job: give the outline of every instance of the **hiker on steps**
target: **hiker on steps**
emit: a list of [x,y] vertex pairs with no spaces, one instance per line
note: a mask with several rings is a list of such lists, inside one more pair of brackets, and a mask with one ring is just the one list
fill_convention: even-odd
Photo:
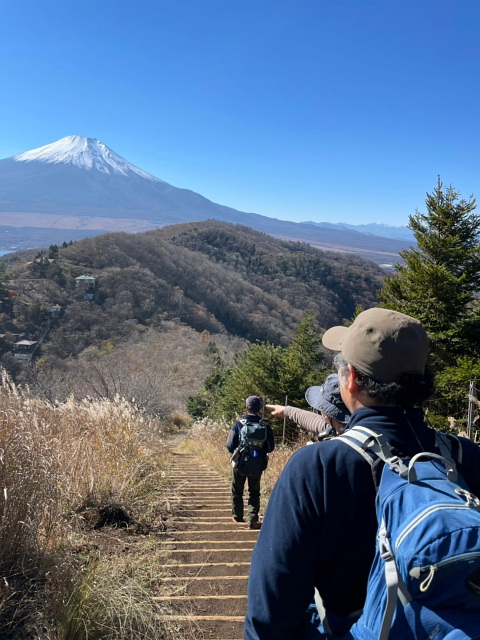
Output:
[[248,525],[250,529],[260,529],[259,513],[260,507],[260,485],[262,472],[266,469],[268,462],[268,453],[274,450],[275,446],[273,430],[260,416],[262,401],[256,396],[251,396],[246,399],[246,413],[233,426],[228,436],[226,448],[232,454],[232,518],[235,523],[245,523],[243,495],[245,483],[248,482],[248,490],[249,494],[247,516]]
[[338,376],[339,375],[335,373],[328,376],[322,386],[310,386],[304,394],[308,404],[321,413],[315,413],[287,405],[265,405],[272,413],[272,417],[281,419],[286,417],[321,440],[343,433],[349,421],[350,414],[341,397]]
[[[245,622],[245,640],[366,639],[436,640],[442,638],[480,638],[480,602],[479,535],[474,532],[467,541],[471,548],[461,549],[454,563],[442,561],[445,569],[432,560],[399,577],[395,554],[419,550],[413,543],[422,518],[403,530],[407,542],[394,549],[397,588],[387,589],[387,563],[391,567],[392,554],[379,555],[381,529],[377,523],[376,496],[392,476],[412,490],[422,491],[428,484],[394,472],[395,461],[425,469],[415,454],[430,451],[440,456],[447,440],[448,455],[441,458],[449,464],[453,461],[467,489],[446,493],[440,497],[458,501],[457,516],[444,518],[442,526],[448,527],[451,521],[480,517],[480,448],[468,439],[439,434],[427,424],[421,406],[433,393],[433,375],[427,365],[428,339],[420,321],[392,310],[375,308],[360,313],[349,327],[333,327],[324,334],[322,342],[326,348],[340,352],[335,358],[343,401],[352,413],[346,433],[300,449],[288,461],[271,494],[260,534],[253,552],[248,585],[248,604]],[[380,457],[372,459],[367,441],[356,448],[345,442],[366,428],[375,436],[371,443],[386,442],[394,454],[386,465]],[[461,524],[444,536],[442,527],[426,527],[425,534],[436,537],[428,547],[434,557],[447,548],[455,533],[462,537],[465,525]],[[443,615],[425,632],[423,623],[430,623],[435,604],[425,607],[437,597],[448,599],[453,589],[460,591],[456,602],[447,604]],[[395,595],[393,609],[370,597],[375,590],[369,579],[370,568],[387,595]],[[416,501],[398,500],[391,505],[391,515],[416,511]],[[442,473],[448,486],[444,465],[432,459],[423,462],[434,473]],[[305,616],[316,588],[323,624],[313,610]],[[400,584],[416,582],[416,600],[409,601]],[[445,617],[455,619],[453,635],[442,631],[449,624]],[[418,629],[407,628],[408,611],[414,612],[413,623]],[[454,630],[465,623],[472,625],[468,634]],[[441,509],[426,508],[432,518],[440,517]],[[383,624],[383,618],[392,623],[392,635]],[[455,572],[461,564],[465,575],[458,577]],[[360,624],[354,624],[363,611]],[[471,609],[463,605],[468,598]]]

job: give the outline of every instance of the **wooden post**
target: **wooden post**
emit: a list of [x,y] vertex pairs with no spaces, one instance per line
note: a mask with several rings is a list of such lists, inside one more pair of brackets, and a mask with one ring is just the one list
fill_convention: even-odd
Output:
[[469,439],[472,439],[472,430],[475,407],[474,409],[475,400],[477,399],[477,391],[475,381],[470,381],[469,391],[469,395],[467,425],[467,435]]
[[[282,444],[285,444],[285,440],[286,424],[286,417],[284,413],[283,426],[283,431]],[[285,404],[284,406],[286,407],[288,403],[288,396],[285,396]]]

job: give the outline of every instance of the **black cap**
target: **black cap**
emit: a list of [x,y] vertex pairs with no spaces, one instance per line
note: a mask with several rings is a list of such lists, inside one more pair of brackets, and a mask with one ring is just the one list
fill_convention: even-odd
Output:
[[260,398],[256,396],[250,396],[246,399],[245,404],[246,408],[249,409],[255,413],[259,412],[261,410],[262,406],[262,402]]

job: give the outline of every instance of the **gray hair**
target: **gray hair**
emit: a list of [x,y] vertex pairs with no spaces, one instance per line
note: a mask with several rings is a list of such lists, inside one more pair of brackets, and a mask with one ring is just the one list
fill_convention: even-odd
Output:
[[334,357],[333,362],[334,365],[337,370],[339,376],[340,382],[344,383],[349,372],[348,369],[348,361],[344,357],[341,352],[337,352]]
[[[434,388],[434,377],[433,370],[427,364],[424,375],[414,374],[402,374],[396,382],[383,382],[373,379],[357,369],[354,364],[353,366],[357,374],[357,383],[359,388],[365,395],[381,404],[408,407],[422,404],[432,395]],[[335,356],[333,361],[338,373],[341,384],[345,384],[349,372],[348,367],[349,363],[339,351]]]

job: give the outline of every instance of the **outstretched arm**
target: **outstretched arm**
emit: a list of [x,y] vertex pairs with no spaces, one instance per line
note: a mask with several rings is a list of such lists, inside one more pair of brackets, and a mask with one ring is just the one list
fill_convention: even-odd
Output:
[[321,414],[314,413],[310,411],[289,406],[277,405],[264,405],[272,411],[272,417],[278,418],[282,418],[285,416],[301,427],[312,433],[319,434],[321,433],[330,426],[329,424]]
[[315,413],[303,409],[287,406],[285,409],[285,415],[297,424],[311,433],[318,434],[322,433],[325,429],[329,427],[329,422],[320,414]]

